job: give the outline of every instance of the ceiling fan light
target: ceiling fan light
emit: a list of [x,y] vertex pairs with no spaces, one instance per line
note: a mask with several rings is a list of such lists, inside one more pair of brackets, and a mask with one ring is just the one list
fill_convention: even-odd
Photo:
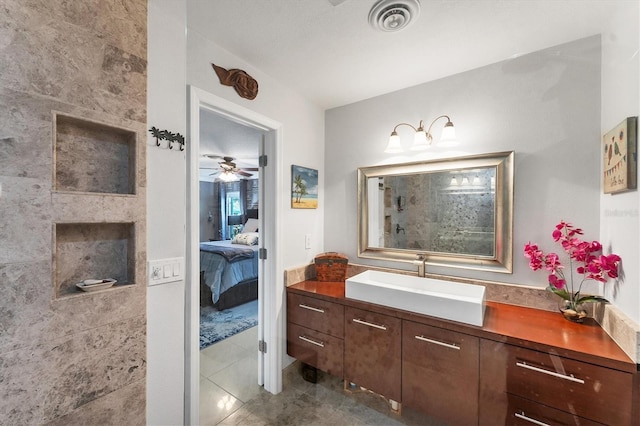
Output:
[[237,176],[233,173],[229,171],[225,171],[219,175],[218,179],[225,182],[233,182],[239,180]]

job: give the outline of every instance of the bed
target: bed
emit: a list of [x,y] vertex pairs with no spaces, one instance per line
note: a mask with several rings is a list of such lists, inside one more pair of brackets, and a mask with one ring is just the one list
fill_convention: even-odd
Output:
[[221,310],[257,299],[258,291],[258,256],[257,233],[245,233],[237,235],[233,240],[204,242],[200,243],[200,290],[201,306],[211,305]]

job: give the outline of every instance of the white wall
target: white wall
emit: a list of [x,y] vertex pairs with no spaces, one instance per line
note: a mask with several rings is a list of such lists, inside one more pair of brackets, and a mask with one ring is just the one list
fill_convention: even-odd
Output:
[[[620,2],[612,21],[607,24],[603,37],[601,135],[606,133],[627,117],[638,116],[640,108],[640,75],[638,53],[640,32],[638,26],[640,13],[639,2]],[[624,280],[614,286],[607,286],[605,296],[637,323],[640,323],[640,317],[639,250],[640,233],[639,228],[639,209],[640,197],[637,189],[629,192],[614,194],[602,194],[600,207],[601,241],[604,247],[609,247],[623,258]]]
[[[303,98],[273,78],[256,69],[246,62],[234,56],[216,44],[214,40],[209,40],[189,28],[188,36],[187,83],[254,111],[282,124],[283,142],[281,149],[284,168],[281,172],[283,187],[278,189],[281,216],[279,219],[285,227],[282,231],[284,245],[279,248],[281,257],[284,261],[284,268],[302,265],[310,262],[324,247],[323,234],[325,196],[322,182],[324,178],[324,117],[321,109]],[[290,209],[291,164],[317,169],[319,173],[319,208],[310,210]],[[211,65],[212,62],[224,68],[241,68],[251,75],[259,82],[259,93],[253,101],[239,97],[232,87],[221,85]],[[311,234],[311,249],[305,249],[304,234]],[[278,276],[282,276],[282,271],[278,271]]]
[[[184,280],[148,287],[147,302],[148,321],[147,326],[147,422],[151,425],[174,425],[183,423],[184,407],[184,327],[185,285]],[[149,0],[148,5],[148,127],[153,126],[186,135],[186,6],[182,0]],[[147,153],[147,223],[148,247],[147,260],[154,260],[185,256],[185,221],[186,177],[184,152],[155,147],[155,140],[149,137]]]
[[[601,136],[627,116],[638,116],[638,20],[628,18],[638,16],[638,2],[621,2],[614,22],[606,23],[602,36],[595,36],[346,106],[327,111],[325,158],[327,179],[325,185],[327,204],[325,220],[335,226],[325,228],[325,250],[345,251],[355,261],[366,264],[413,269],[410,265],[361,259],[357,259],[356,220],[356,167],[378,164],[387,164],[514,149],[516,155],[514,241],[514,267],[511,275],[431,268],[431,272],[543,287],[547,285],[544,273],[531,271],[522,255],[522,246],[529,241],[536,242],[545,250],[557,250],[550,236],[554,226],[559,220],[567,220],[584,229],[586,239],[600,239],[607,252],[619,253],[623,257],[625,280],[605,286],[589,283],[584,289],[593,292],[605,292],[605,296],[636,322],[640,320],[640,286],[638,282],[638,191],[615,195],[601,195]],[[383,153],[389,133],[397,123],[408,122],[417,125],[420,119],[430,120],[441,114],[450,115],[462,144],[457,151],[445,151],[436,147],[428,153],[391,156]],[[407,146],[412,135],[401,128],[398,133]]]
[[[325,250],[346,250],[352,262],[416,270],[413,265],[357,259],[356,196],[356,167],[503,151],[515,150],[514,264],[512,274],[505,274],[430,267],[431,272],[546,287],[546,277],[543,273],[530,271],[522,253],[523,244],[533,241],[548,249],[555,249],[550,233],[562,218],[582,227],[590,238],[598,238],[600,107],[600,39],[596,36],[466,72],[328,111],[326,115],[326,222],[336,225],[325,230]],[[433,147],[424,154],[391,155],[383,153],[390,132],[397,123],[406,122],[417,125],[420,119],[429,121],[442,114],[449,114],[456,127],[456,134],[461,143],[455,152]],[[412,131],[404,126],[397,131],[406,147],[412,140]],[[435,125],[434,138],[438,141],[444,120]]]

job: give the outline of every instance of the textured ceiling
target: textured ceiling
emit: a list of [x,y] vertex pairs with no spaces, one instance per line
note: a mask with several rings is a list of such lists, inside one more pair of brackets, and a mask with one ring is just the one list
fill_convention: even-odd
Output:
[[[188,0],[188,27],[214,41],[219,45],[325,109],[340,106],[472,69],[573,40],[600,33],[600,24],[611,11],[614,0],[422,0],[420,16],[412,25],[397,33],[384,33],[373,30],[368,23],[368,13],[377,0],[197,0]],[[236,64],[221,64],[230,68]]]
[[261,131],[235,122],[215,113],[202,109],[200,109],[200,181],[212,181],[215,177],[210,176],[213,172],[219,170],[219,163],[223,159],[212,159],[204,156],[208,154],[233,157],[237,167],[258,167],[259,144],[262,137]]

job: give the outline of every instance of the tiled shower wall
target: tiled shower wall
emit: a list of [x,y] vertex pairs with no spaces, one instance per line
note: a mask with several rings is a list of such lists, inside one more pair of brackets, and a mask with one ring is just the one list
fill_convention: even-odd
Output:
[[[145,424],[146,340],[146,256],[145,201],[147,0],[2,0],[0,10],[0,424]],[[89,274],[90,270],[119,273],[118,286],[94,293],[79,292],[71,282]],[[56,161],[55,137],[68,134],[67,123],[98,132],[86,145],[80,140],[57,149],[65,155]],[[113,259],[109,254],[86,252],[88,247],[126,247],[127,254]],[[113,185],[109,185],[114,164],[122,169]],[[132,156],[123,162],[113,159],[114,155]],[[56,117],[63,117],[60,128],[56,131]],[[110,269],[108,262],[121,263]],[[63,283],[63,276],[74,277]]]

